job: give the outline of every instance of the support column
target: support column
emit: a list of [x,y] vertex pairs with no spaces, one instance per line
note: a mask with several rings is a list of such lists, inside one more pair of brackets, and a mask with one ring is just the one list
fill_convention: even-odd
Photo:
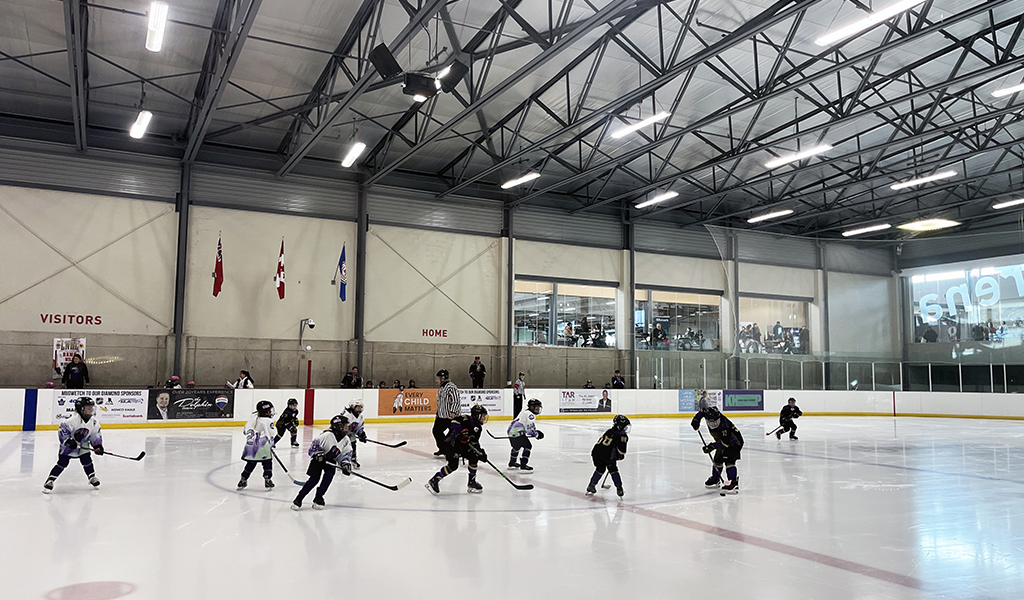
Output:
[[[829,321],[829,271],[827,265],[827,250],[820,242],[816,242],[818,253],[817,260],[822,273],[822,298],[821,302],[822,322],[822,328],[824,376],[823,389],[827,390],[831,389],[830,381],[832,368],[831,363]],[[849,384],[849,378],[847,375],[847,383],[846,388]]]
[[180,183],[176,206],[178,217],[177,259],[176,264],[173,331],[175,339],[174,346],[173,374],[181,375],[182,362],[184,353],[183,340],[183,330],[185,295],[186,273],[188,246],[189,219],[191,199],[190,195],[191,181],[191,164],[183,163],[180,168]]
[[503,210],[503,228],[502,235],[507,236],[508,256],[506,272],[507,282],[506,309],[506,385],[511,385],[513,378],[513,356],[514,318],[514,282],[515,278],[514,263],[513,207],[506,204]]
[[624,238],[629,254],[628,306],[626,312],[626,325],[628,333],[626,337],[629,348],[630,364],[629,371],[631,375],[630,389],[639,389],[639,381],[637,380],[635,332],[635,315],[634,311],[636,291],[635,262],[635,227],[631,220],[628,220],[628,208],[624,201],[622,206],[623,214]]
[[364,332],[366,265],[366,248],[368,225],[368,214],[367,187],[364,182],[364,176],[360,174],[357,193],[357,232],[356,255],[355,310],[354,334],[357,341],[357,364],[360,374],[365,377],[364,362],[364,354],[365,336]]

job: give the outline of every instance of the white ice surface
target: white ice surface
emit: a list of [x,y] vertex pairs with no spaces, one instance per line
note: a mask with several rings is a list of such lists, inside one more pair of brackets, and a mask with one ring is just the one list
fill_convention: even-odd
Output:
[[[76,460],[61,477],[52,496],[39,492],[57,453],[56,432],[0,433],[0,598],[53,600],[257,598],[644,598],[813,599],[880,598],[1024,598],[1024,423],[1006,421],[804,417],[797,442],[764,437],[775,422],[755,417],[735,420],[747,439],[740,466],[741,494],[724,498],[702,486],[711,469],[686,419],[635,419],[627,458],[621,465],[627,497],[620,504],[611,489],[589,499],[581,494],[592,471],[588,452],[609,421],[539,421],[547,437],[535,444],[533,476],[511,475],[538,488],[529,492],[515,490],[486,467],[481,468],[482,495],[466,494],[464,467],[442,482],[442,495],[434,498],[422,485],[442,464],[431,453],[430,423],[369,425],[368,436],[386,441],[409,440],[404,450],[359,444],[362,473],[392,483],[410,475],[415,483],[395,493],[339,474],[327,495],[327,510],[292,512],[288,505],[298,490],[275,464],[276,490],[264,493],[258,469],[244,493],[235,492],[243,435],[235,429],[106,430],[106,448],[128,455],[148,452],[141,464],[105,456],[95,458],[102,489],[91,490]],[[305,479],[306,447],[315,429],[300,432],[303,450],[281,447],[281,458],[298,479]],[[484,438],[484,445],[499,468],[507,463],[508,442]],[[489,429],[500,435],[506,424],[493,422]]]

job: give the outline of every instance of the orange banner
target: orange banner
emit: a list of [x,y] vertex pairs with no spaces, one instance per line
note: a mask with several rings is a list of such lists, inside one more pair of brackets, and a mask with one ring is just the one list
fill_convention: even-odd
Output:
[[436,414],[436,389],[379,389],[378,394],[378,416],[383,417],[420,416],[430,416]]

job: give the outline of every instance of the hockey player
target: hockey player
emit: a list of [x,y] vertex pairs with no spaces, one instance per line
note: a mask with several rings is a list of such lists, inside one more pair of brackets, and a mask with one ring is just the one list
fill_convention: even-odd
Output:
[[796,404],[796,399],[792,397],[788,399],[788,404],[782,408],[779,419],[781,427],[776,433],[777,439],[781,440],[782,434],[788,431],[790,440],[798,440],[798,437],[795,435],[797,428],[794,420],[802,416],[802,412]]
[[483,426],[488,421],[488,414],[486,408],[480,405],[474,405],[470,411],[470,415],[457,416],[451,419],[447,435],[444,441],[445,457],[448,463],[432,477],[425,486],[434,495],[439,494],[439,481],[458,469],[460,456],[468,461],[469,475],[467,489],[469,493],[482,493],[484,487],[478,483],[476,478],[479,461],[487,461],[487,455],[480,445],[479,441]]
[[273,422],[274,410],[273,404],[266,400],[262,400],[257,403],[255,415],[246,423],[244,430],[246,440],[241,459],[246,463],[237,486],[238,491],[246,488],[248,479],[258,463],[262,464],[265,487],[268,491],[275,487],[272,478],[272,452],[274,436]]
[[57,463],[52,469],[43,486],[43,493],[49,494],[53,489],[55,481],[67,466],[72,458],[79,458],[91,485],[97,489],[101,484],[96,476],[90,450],[98,455],[104,455],[99,421],[93,416],[95,408],[95,402],[90,397],[80,397],[75,402],[75,414],[61,424],[57,431],[60,446]]
[[351,465],[353,469],[359,469],[361,465],[357,460],[357,453],[356,440],[366,443],[366,435],[364,429],[364,420],[363,412],[364,406],[361,400],[355,400],[341,413],[348,420],[348,436],[351,446]]
[[340,468],[344,475],[351,475],[351,465],[350,461],[352,445],[349,439],[349,421],[343,414],[334,416],[331,420],[329,429],[312,441],[308,452],[311,460],[306,472],[309,478],[293,501],[291,508],[296,511],[301,509],[303,499],[320,483],[313,501],[313,508],[319,510],[325,507],[324,495],[332,482],[336,468]]
[[[507,431],[511,445],[511,452],[508,467],[512,469],[518,468],[522,471],[528,473],[534,470],[528,463],[531,455],[532,447],[531,437],[541,440],[545,435],[535,427],[535,419],[542,411],[542,402],[537,399],[530,399],[527,404],[527,408],[520,413],[510,424]],[[517,462],[518,454],[522,450],[522,460]]]
[[298,403],[296,398],[290,398],[287,403],[287,406],[278,419],[276,425],[277,433],[273,441],[274,446],[283,438],[286,429],[291,435],[291,447],[299,447],[300,445],[297,441],[297,429],[299,424],[298,415]]
[[613,426],[605,432],[592,449],[591,455],[595,469],[586,491],[587,496],[593,496],[597,491],[596,487],[605,471],[609,472],[615,486],[617,494],[621,499],[624,495],[621,478],[617,465],[617,461],[622,460],[627,450],[628,436],[631,426],[629,419],[623,415],[616,415],[613,420]]
[[741,433],[728,418],[724,417],[716,406],[705,404],[699,412],[692,418],[691,425],[695,431],[699,429],[701,419],[705,419],[710,433],[714,440],[703,447],[703,451],[708,454],[714,453],[712,473],[704,485],[708,488],[717,488],[723,481],[721,475],[724,466],[729,483],[721,487],[721,496],[738,493],[738,476],[735,462],[740,459],[740,453],[744,442]]

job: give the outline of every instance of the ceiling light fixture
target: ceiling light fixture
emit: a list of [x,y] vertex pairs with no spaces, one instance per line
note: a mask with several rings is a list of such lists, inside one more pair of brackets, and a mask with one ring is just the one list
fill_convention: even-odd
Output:
[[645,201],[635,205],[635,209],[641,209],[678,196],[678,192],[672,191],[668,191],[657,195]]
[[747,219],[747,224],[752,224],[788,215],[792,214],[794,211],[791,209],[783,209],[785,210],[774,211]]
[[508,181],[500,186],[503,189],[509,189],[539,178],[542,175],[538,172],[529,172],[517,178]]
[[455,89],[456,85],[464,79],[469,70],[468,66],[458,60],[454,60],[451,64],[447,66],[437,75],[436,84],[439,89],[446,93],[450,93]]
[[151,3],[147,33],[145,45],[146,49],[153,52],[159,52],[162,46],[168,13],[169,9],[167,3],[157,1]]
[[792,154],[780,156],[764,164],[769,169],[773,169],[793,162],[797,162],[805,159],[828,151],[834,148],[828,144],[823,144]]
[[865,17],[826,34],[814,41],[818,46],[827,46],[846,38],[853,36],[914,7],[925,2],[925,0],[902,0],[871,13]]
[[141,110],[138,115],[136,120],[132,125],[129,131],[130,138],[141,139],[145,134],[153,116],[151,112],[147,110]]
[[617,130],[610,135],[614,139],[619,139],[629,134],[652,124],[666,119],[670,117],[671,113],[663,111],[636,123]]
[[347,168],[351,167],[359,157],[366,149],[366,144],[362,142],[355,142],[351,147],[341,163],[342,167]]
[[960,225],[959,222],[941,218],[930,218],[928,219],[921,219],[900,225],[899,228],[910,231],[921,232],[933,231],[953,227]]
[[1024,204],[1024,198],[1019,199],[997,203],[993,205],[991,208],[996,210],[1008,208]]
[[1020,84],[1009,87],[996,90],[992,92],[992,96],[997,97],[997,98],[1006,96],[1014,94],[1018,92],[1024,91],[1024,82],[1020,83]]
[[435,79],[431,76],[420,73],[406,73],[404,78],[403,89],[403,93],[407,95],[413,96],[413,100],[417,102],[422,102],[436,95],[438,90]]
[[891,228],[891,224],[887,223],[883,223],[864,227],[842,232],[843,237],[848,237],[860,235],[873,232],[886,230]]
[[945,179],[956,176],[958,172],[951,170],[943,171],[931,175],[913,179],[895,183],[890,186],[890,189],[894,190],[899,190],[918,185],[938,180]]

